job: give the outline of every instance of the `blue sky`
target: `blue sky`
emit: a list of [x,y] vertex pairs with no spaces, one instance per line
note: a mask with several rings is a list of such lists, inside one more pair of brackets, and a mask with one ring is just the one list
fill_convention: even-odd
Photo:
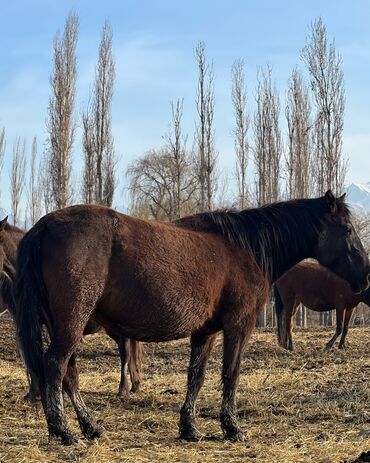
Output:
[[[184,130],[192,137],[195,125],[195,104],[196,70],[193,50],[199,40],[205,41],[209,59],[214,62],[216,104],[215,115],[216,141],[219,154],[220,170],[232,176],[234,158],[232,137],[233,117],[230,99],[230,70],[234,59],[243,58],[246,68],[249,104],[252,111],[257,68],[268,63],[273,66],[273,77],[281,95],[283,108],[287,81],[293,67],[297,65],[303,68],[299,55],[309,33],[309,24],[320,15],[326,24],[329,38],[335,38],[337,50],[342,55],[346,89],[346,110],[344,140],[344,148],[350,159],[348,182],[370,182],[369,160],[370,146],[370,0],[279,1],[177,1],[173,0],[139,1],[88,1],[14,0],[10,3],[3,0],[1,4],[0,27],[0,127],[5,126],[7,138],[6,158],[0,186],[1,193],[0,204],[7,210],[9,201],[8,182],[12,143],[17,135],[26,137],[30,149],[32,137],[37,136],[41,152],[46,136],[45,125],[46,111],[50,89],[48,80],[52,65],[52,43],[56,32],[63,29],[65,18],[71,9],[80,17],[80,31],[77,52],[79,74],[77,87],[76,110],[77,120],[87,101],[96,61],[101,29],[106,17],[110,20],[113,30],[113,51],[116,61],[116,79],[113,106],[113,127],[116,149],[120,157],[119,171],[120,183],[114,204],[125,203],[124,190],[126,184],[124,172],[126,166],[145,151],[162,143],[161,136],[167,131],[170,114],[170,101],[184,97]],[[78,131],[74,151],[74,176],[78,180],[82,169],[79,131]]]

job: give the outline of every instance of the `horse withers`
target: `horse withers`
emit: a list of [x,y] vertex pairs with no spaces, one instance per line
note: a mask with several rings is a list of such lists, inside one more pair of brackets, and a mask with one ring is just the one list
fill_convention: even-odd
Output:
[[[322,198],[289,201],[239,212],[225,211],[196,214],[175,225],[142,220],[124,215],[103,206],[76,206],[53,212],[42,218],[26,235],[19,246],[16,283],[16,322],[28,369],[37,376],[41,389],[42,401],[50,435],[61,438],[62,444],[73,444],[77,439],[69,429],[63,408],[62,387],[66,390],[74,406],[82,432],[88,438],[100,437],[102,430],[85,404],[79,390],[75,352],[91,314],[99,324],[119,335],[141,341],[158,342],[191,337],[191,350],[186,398],[180,413],[180,438],[193,441],[199,437],[195,424],[195,402],[204,380],[206,365],[218,332],[223,331],[223,348],[221,426],[226,438],[236,440],[244,436],[237,422],[236,395],[242,351],[255,325],[258,312],[266,302],[270,284],[298,262],[309,257],[315,258],[349,281],[354,291],[367,289],[370,263],[350,220],[350,214],[343,197],[336,199],[330,191]],[[41,318],[47,321],[51,341],[45,353],[42,346]]]
[[344,348],[350,320],[354,310],[361,301],[370,306],[370,288],[361,293],[354,293],[347,281],[332,272],[328,269],[315,262],[303,261],[286,272],[275,284],[274,290],[275,296],[275,303],[278,325],[278,336],[279,344],[286,349],[293,351],[294,347],[292,336],[294,317],[301,303],[309,309],[318,312],[336,310],[336,331],[334,335],[326,345],[327,350],[332,348],[337,338],[342,334],[339,344],[340,349]]

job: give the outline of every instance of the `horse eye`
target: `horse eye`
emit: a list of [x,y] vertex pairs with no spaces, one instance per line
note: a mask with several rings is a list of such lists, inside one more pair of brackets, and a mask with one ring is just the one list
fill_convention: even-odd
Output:
[[352,228],[348,227],[346,229],[346,233],[347,235],[351,235],[352,233]]

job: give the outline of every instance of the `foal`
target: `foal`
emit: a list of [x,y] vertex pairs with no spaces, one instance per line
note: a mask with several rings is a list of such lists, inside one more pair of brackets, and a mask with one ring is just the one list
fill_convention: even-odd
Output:
[[[226,438],[235,440],[243,438],[237,421],[236,395],[242,352],[269,293],[269,286],[292,266],[306,257],[314,257],[349,281],[355,292],[368,288],[370,263],[350,220],[350,214],[343,197],[336,199],[330,191],[322,198],[290,201],[238,212],[219,212],[203,213],[181,220],[182,226],[141,220],[124,215],[106,207],[93,205],[76,206],[56,211],[42,218],[26,235],[19,246],[16,282],[16,322],[28,369],[39,379],[42,401],[50,435],[60,438],[63,444],[71,444],[77,441],[69,428],[63,408],[62,387],[66,390],[74,406],[82,433],[89,439],[101,436],[102,430],[85,404],[79,390],[75,352],[91,315],[101,325],[117,335],[148,342],[158,342],[191,337],[191,348],[187,394],[180,415],[180,437],[191,441],[198,438],[195,422],[195,401],[204,380],[207,361],[218,332],[223,331],[223,395],[221,409],[221,426]],[[40,319],[46,319],[51,340],[44,354]]]
[[327,349],[331,349],[337,338],[342,334],[339,345],[340,350],[344,348],[350,320],[355,307],[361,302],[370,305],[370,289],[362,293],[354,294],[348,282],[319,264],[304,260],[286,272],[275,284],[275,302],[278,324],[278,339],[281,346],[288,350],[294,351],[292,336],[294,318],[301,302],[308,309],[318,312],[322,312],[330,310],[336,310],[337,329],[334,335],[326,345]]

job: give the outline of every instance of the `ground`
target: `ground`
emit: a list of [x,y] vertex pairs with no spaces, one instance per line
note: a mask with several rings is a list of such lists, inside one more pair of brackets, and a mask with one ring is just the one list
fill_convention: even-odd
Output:
[[[27,387],[27,380],[21,363],[16,353],[13,328],[9,319],[2,315],[0,322],[0,462],[7,462],[148,462],[232,462],[327,463],[354,462],[362,452],[370,450],[370,328],[352,328],[348,336],[348,347],[345,352],[334,348],[329,354],[322,349],[333,330],[312,329],[295,333],[296,353],[284,352],[278,345],[274,333],[255,331],[244,355],[238,398],[240,423],[245,433],[245,442],[235,443],[223,441],[218,419],[220,402],[220,372],[222,337],[220,337],[209,364],[206,381],[199,398],[197,424],[204,437],[199,443],[185,443],[177,440],[179,409],[184,398],[188,357],[188,344],[186,340],[163,344],[145,346],[144,368],[145,374],[142,391],[123,402],[116,399],[119,375],[119,361],[115,346],[104,333],[86,337],[79,352],[81,387],[86,401],[106,430],[106,436],[94,442],[83,440],[75,447],[62,447],[55,441],[49,442],[43,414],[23,400]],[[78,432],[74,413],[69,403],[66,408],[70,424]]]

